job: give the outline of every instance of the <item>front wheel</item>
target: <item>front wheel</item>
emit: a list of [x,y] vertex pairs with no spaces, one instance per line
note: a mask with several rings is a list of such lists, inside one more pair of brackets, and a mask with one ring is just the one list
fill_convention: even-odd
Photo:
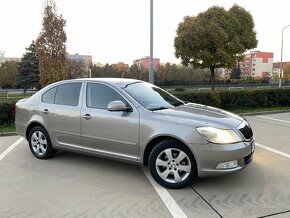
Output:
[[196,165],[194,157],[191,152],[190,149],[183,144],[177,141],[173,140],[167,140],[159,143],[156,146],[152,151],[149,158],[149,166],[151,174],[155,181],[166,188],[171,188],[176,189],[183,188],[189,185],[197,173],[196,170]]
[[37,127],[32,128],[29,134],[29,139],[28,137],[29,142],[29,146],[31,151],[34,156],[40,159],[46,159],[50,158],[54,155],[56,151],[52,146],[49,136],[47,132],[44,128],[40,126],[35,126]]

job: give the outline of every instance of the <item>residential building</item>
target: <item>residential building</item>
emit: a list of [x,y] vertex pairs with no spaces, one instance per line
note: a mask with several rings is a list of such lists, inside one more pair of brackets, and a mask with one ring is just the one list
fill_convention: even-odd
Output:
[[111,65],[116,69],[127,71],[129,69],[129,65],[124,63],[125,62],[119,62]]
[[106,65],[102,63],[103,62],[95,61],[93,64],[97,67],[104,67]]
[[[280,69],[281,65],[281,62],[275,62],[277,63],[273,63],[273,77],[278,77],[279,79],[279,74],[281,67]],[[282,69],[284,69],[285,65],[290,63],[290,62],[282,62]]]
[[5,51],[0,51],[0,65],[5,62],[8,61],[13,61],[20,62],[21,60],[21,58],[11,57],[5,57]]
[[[150,65],[150,58],[149,56],[145,56],[145,58],[141,58],[134,61],[133,63],[138,65],[137,66],[141,69],[143,69],[148,70]],[[155,58],[153,59],[154,65],[154,71],[157,71],[159,68],[160,64],[160,60],[159,58]]]
[[240,62],[241,76],[243,78],[250,78],[259,79],[268,78],[272,78],[273,74],[273,53],[271,52],[254,51],[250,53],[245,55],[245,57],[244,61]]
[[90,55],[79,55],[77,52],[75,55],[67,54],[67,59],[73,61],[77,61],[81,62],[85,64],[86,69],[90,69],[89,68],[92,64],[92,56]]

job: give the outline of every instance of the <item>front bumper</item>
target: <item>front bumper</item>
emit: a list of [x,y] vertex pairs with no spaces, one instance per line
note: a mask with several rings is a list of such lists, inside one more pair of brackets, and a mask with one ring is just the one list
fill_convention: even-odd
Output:
[[[198,176],[201,177],[214,176],[226,174],[241,170],[251,163],[253,159],[253,154],[255,149],[255,145],[254,140],[247,142],[241,142],[233,144],[229,144],[225,145],[211,143],[204,145],[190,144],[191,148],[195,156],[197,164]],[[223,169],[217,169],[218,165],[225,162],[229,162],[230,161],[237,161],[237,165],[233,168]]]

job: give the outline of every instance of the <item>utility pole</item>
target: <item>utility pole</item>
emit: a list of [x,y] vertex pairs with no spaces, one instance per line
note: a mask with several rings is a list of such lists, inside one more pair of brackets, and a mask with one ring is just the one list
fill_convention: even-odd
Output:
[[153,50],[153,0],[150,0],[150,57],[149,74],[149,83],[154,84],[154,67]]
[[282,63],[283,58],[282,60],[283,54],[283,38],[284,30],[288,27],[290,26],[289,24],[288,26],[287,26],[283,28],[282,27],[282,32],[281,47],[281,60],[280,64],[279,77],[279,89],[281,89],[282,80],[283,74],[283,61]]

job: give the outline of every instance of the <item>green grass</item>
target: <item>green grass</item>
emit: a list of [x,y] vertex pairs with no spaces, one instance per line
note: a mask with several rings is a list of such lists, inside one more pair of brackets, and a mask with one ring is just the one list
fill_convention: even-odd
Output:
[[12,94],[8,94],[8,100],[6,94],[4,93],[0,93],[0,102],[4,102],[11,101],[9,102],[13,101],[17,101],[24,98],[27,98],[33,95],[33,93],[29,93],[25,94],[24,93]]
[[271,111],[269,112],[273,111],[286,110],[290,110],[290,107],[288,106],[284,107],[279,107],[263,108],[250,108],[240,109],[228,110],[234,113],[238,113],[237,114],[241,113],[245,113],[260,112]]
[[13,124],[9,124],[11,125],[4,126],[0,126],[0,132],[15,132],[16,130],[15,125]]

